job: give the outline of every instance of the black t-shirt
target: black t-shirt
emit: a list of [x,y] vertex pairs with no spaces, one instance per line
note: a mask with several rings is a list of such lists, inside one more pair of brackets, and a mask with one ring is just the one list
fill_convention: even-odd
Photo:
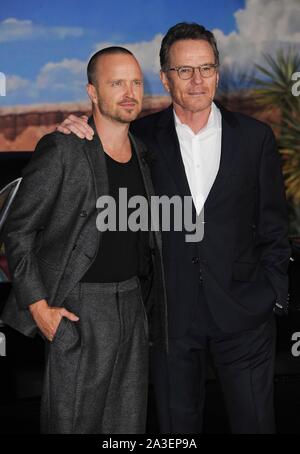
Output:
[[[117,162],[105,153],[108,176],[109,190],[109,195],[113,197],[116,203],[116,231],[109,230],[102,232],[97,256],[91,266],[80,281],[83,282],[119,282],[142,274],[142,269],[145,269],[145,264],[149,259],[149,253],[148,232],[139,231],[135,232],[128,229],[125,231],[119,231],[119,188],[127,188],[127,203],[130,197],[138,195],[146,197],[146,194],[141,172],[138,163],[136,155],[133,151],[131,158],[128,162],[124,163]],[[128,216],[136,209],[127,208]]]

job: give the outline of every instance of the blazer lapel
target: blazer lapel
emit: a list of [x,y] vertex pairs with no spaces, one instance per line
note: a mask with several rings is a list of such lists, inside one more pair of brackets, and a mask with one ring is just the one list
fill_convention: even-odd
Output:
[[212,204],[217,200],[218,196],[222,191],[222,186],[228,182],[230,176],[234,171],[236,163],[236,154],[240,148],[237,143],[237,122],[234,116],[220,105],[217,106],[221,109],[222,121],[221,151],[220,163],[218,172],[212,187],[205,202],[205,208]]
[[[129,136],[134,149],[135,154],[136,154],[139,166],[143,180],[146,194],[149,207],[151,207],[151,197],[155,195],[155,192],[153,186],[149,168],[145,157],[146,151],[144,145],[139,141],[129,132]],[[161,250],[161,236],[160,231],[154,230],[154,234],[157,244]],[[150,234],[149,239],[150,243],[150,247],[154,248],[151,228],[149,232]],[[149,210],[149,214],[151,215],[151,210]]]
[[173,111],[173,106],[171,105],[162,115],[158,124],[157,139],[167,165],[181,196],[191,196],[191,194],[181,154],[180,147],[175,127]]
[[90,166],[93,177],[95,190],[96,200],[101,196],[109,194],[109,185],[107,171],[105,156],[102,144],[98,135],[93,118],[94,117],[90,117],[88,123],[93,128],[94,132],[94,136],[92,141],[85,140],[85,145],[84,149]]
[[140,141],[138,141],[129,131],[129,135],[131,142],[133,146],[133,151],[136,155],[143,180],[147,197],[149,202],[151,196],[154,195],[154,190],[152,185],[152,181],[150,175],[150,171],[149,171],[145,156],[146,151],[145,148]]
[[[96,130],[94,122],[92,117],[90,117],[89,124],[94,130],[94,136],[92,141],[84,140],[84,151],[91,170],[94,188],[95,198],[95,204],[99,197],[109,195],[109,186],[107,170],[105,156],[102,144]],[[92,221],[89,225],[90,233],[86,234],[80,248],[88,258],[92,260],[95,256],[95,250],[97,252],[101,238],[101,232],[97,229],[95,224]],[[101,209],[96,207],[96,214],[100,213]],[[97,245],[95,249],[95,229],[97,236],[96,241]]]

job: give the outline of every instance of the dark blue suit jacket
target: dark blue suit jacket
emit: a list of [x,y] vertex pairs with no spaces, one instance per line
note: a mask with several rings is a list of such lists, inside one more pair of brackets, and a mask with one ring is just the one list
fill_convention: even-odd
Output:
[[[276,302],[286,308],[288,291],[287,271],[290,254],[288,234],[286,205],[280,159],[272,130],[266,124],[239,113],[233,113],[221,108],[222,120],[222,142],[220,168],[204,207],[204,239],[198,243],[186,243],[185,232],[162,232],[163,254],[168,302],[169,336],[176,337],[183,335],[190,323],[198,293],[200,274],[209,306],[218,325],[223,331],[228,333],[253,328],[264,322],[271,314]],[[165,110],[135,121],[131,126],[132,130],[148,147],[149,160],[155,192],[160,196],[191,195],[186,176],[175,129],[172,106]]]

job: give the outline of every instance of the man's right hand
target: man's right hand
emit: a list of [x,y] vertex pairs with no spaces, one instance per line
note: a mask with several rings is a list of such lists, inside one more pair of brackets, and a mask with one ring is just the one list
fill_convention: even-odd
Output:
[[55,335],[57,328],[63,316],[74,322],[79,320],[79,317],[63,308],[55,307],[50,307],[47,302],[44,299],[30,305],[29,310],[35,322],[40,330],[43,334],[48,340],[52,341]]
[[88,117],[84,115],[82,117],[78,117],[72,114],[71,114],[60,124],[55,128],[60,132],[66,134],[73,133],[82,139],[87,138],[85,139],[92,140],[93,138],[94,132],[92,128],[87,124]]

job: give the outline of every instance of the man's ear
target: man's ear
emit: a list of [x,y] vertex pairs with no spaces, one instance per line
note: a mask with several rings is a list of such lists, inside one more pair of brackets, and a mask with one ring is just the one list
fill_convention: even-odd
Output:
[[161,69],[160,71],[160,78],[162,83],[164,87],[167,92],[170,92],[169,82],[165,72],[164,73]]
[[86,90],[88,95],[90,99],[93,104],[97,104],[98,100],[97,93],[95,88],[93,84],[88,83],[86,86]]

